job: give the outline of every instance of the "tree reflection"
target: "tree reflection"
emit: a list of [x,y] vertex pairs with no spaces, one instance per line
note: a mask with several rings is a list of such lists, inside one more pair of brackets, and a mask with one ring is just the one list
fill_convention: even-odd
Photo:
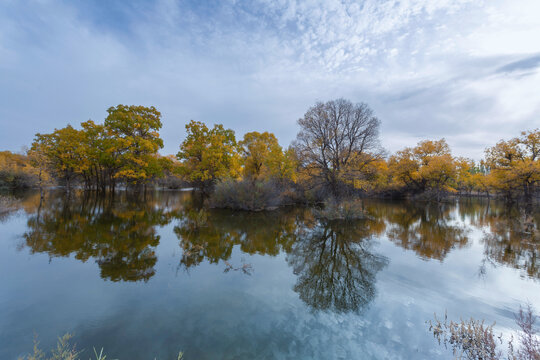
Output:
[[514,268],[522,270],[530,277],[540,279],[540,211],[536,210],[515,207],[499,206],[493,205],[489,207],[489,215],[484,219],[483,223],[489,230],[485,232],[483,239],[485,247],[484,252],[487,259],[493,262],[510,266]]
[[180,245],[183,250],[183,256],[179,264],[186,269],[197,265],[205,260],[215,263],[229,259],[234,246],[238,245],[243,253],[277,256],[281,251],[289,251],[297,236],[298,224],[308,220],[308,212],[302,208],[278,210],[270,212],[238,212],[223,210],[207,210],[187,207],[174,231],[180,240]]
[[334,222],[318,224],[298,238],[288,255],[288,261],[298,278],[294,289],[305,303],[317,310],[331,310],[339,312],[359,311],[369,304],[376,294],[375,287],[376,275],[387,263],[387,259],[373,252],[371,239],[376,222],[364,221],[353,224],[342,224]]
[[277,255],[282,251],[287,253],[287,259],[298,279],[294,289],[306,304],[317,310],[358,311],[367,305],[375,295],[375,275],[387,263],[386,259],[372,252],[372,235],[384,232],[384,222],[380,220],[372,220],[350,224],[328,223],[322,224],[314,219],[310,210],[299,208],[257,213],[208,210],[186,207],[179,224],[174,230],[179,238],[183,253],[180,265],[186,269],[196,266],[204,261],[215,263],[222,261],[226,264],[225,270],[235,267],[228,263],[234,246],[239,246],[241,251],[248,254]]
[[466,246],[469,240],[467,235],[468,229],[464,223],[457,223],[457,218],[455,213],[456,207],[451,204],[416,204],[406,203],[386,207],[384,216],[389,225],[387,233],[388,238],[395,243],[403,248],[415,251],[418,255],[426,259],[434,259],[443,260],[453,248]]
[[114,281],[130,281],[147,280],[155,274],[154,267],[157,261],[155,248],[159,243],[160,238],[155,228],[167,224],[175,213],[173,204],[169,204],[167,199],[148,196],[143,199],[125,194],[117,194],[115,198],[86,194],[86,196],[50,196],[27,221],[28,230],[24,235],[25,242],[33,253],[46,253],[51,257],[66,257],[73,254],[76,259],[83,261],[94,258],[99,265],[102,278]]

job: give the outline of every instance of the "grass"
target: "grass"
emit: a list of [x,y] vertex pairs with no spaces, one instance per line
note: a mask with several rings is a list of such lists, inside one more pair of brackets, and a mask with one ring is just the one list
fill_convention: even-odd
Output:
[[[102,347],[99,351],[93,348],[93,354],[88,358],[83,355],[83,351],[77,350],[75,345],[71,344],[70,341],[74,335],[68,333],[58,338],[56,346],[47,353],[40,349],[37,338],[34,339],[34,344],[32,353],[18,358],[18,360],[87,360],[85,359],[94,360],[119,360],[117,359],[111,359],[104,354],[104,350]],[[183,360],[183,353],[179,352],[176,360]]]
[[[496,335],[493,330],[494,324],[486,325],[484,321],[472,319],[456,321],[448,321],[446,313],[443,321],[439,320],[436,315],[434,320],[429,321],[429,329],[437,340],[446,347],[451,347],[455,359],[484,360],[500,360],[504,359],[513,360],[540,360],[540,338],[535,327],[535,323],[537,318],[529,304],[524,310],[521,306],[519,311],[515,316],[516,322],[520,329],[517,341],[512,337],[506,343],[503,339],[502,335]],[[502,345],[506,345],[506,352],[501,349]]]

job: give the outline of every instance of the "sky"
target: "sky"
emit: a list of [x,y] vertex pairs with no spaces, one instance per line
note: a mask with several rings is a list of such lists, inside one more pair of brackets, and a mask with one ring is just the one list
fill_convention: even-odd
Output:
[[102,123],[108,107],[120,104],[154,106],[162,113],[164,148],[162,154],[174,154],[185,137],[185,124],[192,119],[210,124],[219,123],[234,130],[239,138],[249,131],[274,132],[283,146],[288,146],[299,130],[296,122],[315,102],[342,98],[367,103],[381,121],[381,143],[390,153],[423,140],[446,138],[455,155],[480,159],[486,147],[519,135],[520,131],[540,127],[540,0],[308,0],[304,1],[290,0],[159,0],[155,1],[81,0],[0,0],[0,149],[18,151],[31,143],[36,132],[47,133],[70,123],[75,126],[89,119]]

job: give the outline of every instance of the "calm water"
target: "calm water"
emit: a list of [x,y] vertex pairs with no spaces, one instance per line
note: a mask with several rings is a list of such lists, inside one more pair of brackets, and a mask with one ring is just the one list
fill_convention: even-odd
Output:
[[440,205],[415,204],[404,202],[365,201],[365,208],[372,218],[349,225],[319,223],[307,208],[294,208],[262,213],[199,210],[189,193],[163,192],[136,197],[120,193],[113,199],[77,196],[68,199],[51,192],[40,206],[36,193],[21,197],[20,210],[0,217],[0,359],[12,359],[31,350],[34,334],[38,335],[43,349],[52,347],[57,336],[71,331],[78,348],[104,347],[112,359],[173,359],[181,349],[187,359],[416,359],[451,358],[430,335],[425,321],[447,310],[450,318],[475,317],[497,322],[497,331],[506,333],[516,330],[512,315],[526,300],[540,309],[540,240],[537,235],[522,232],[540,224],[539,210],[529,214],[491,202],[468,200]]

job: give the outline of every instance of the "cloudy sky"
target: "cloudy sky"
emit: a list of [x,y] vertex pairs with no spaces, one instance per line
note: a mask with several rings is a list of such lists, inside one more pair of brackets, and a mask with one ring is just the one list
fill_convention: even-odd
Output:
[[0,0],[0,148],[16,151],[31,143],[34,134],[91,119],[102,122],[109,106],[120,104],[155,105],[163,114],[164,154],[175,153],[185,135],[184,126],[190,119],[222,124],[235,130],[238,136],[253,130],[275,132],[283,146],[288,145],[298,131],[296,122],[314,102],[344,97],[354,102],[368,102],[382,122],[381,136],[383,145],[391,152],[426,138],[446,138],[456,154],[480,158],[485,147],[500,139],[516,136],[522,130],[540,127],[540,0],[359,0],[226,0],[92,1],[88,0],[52,1]]

